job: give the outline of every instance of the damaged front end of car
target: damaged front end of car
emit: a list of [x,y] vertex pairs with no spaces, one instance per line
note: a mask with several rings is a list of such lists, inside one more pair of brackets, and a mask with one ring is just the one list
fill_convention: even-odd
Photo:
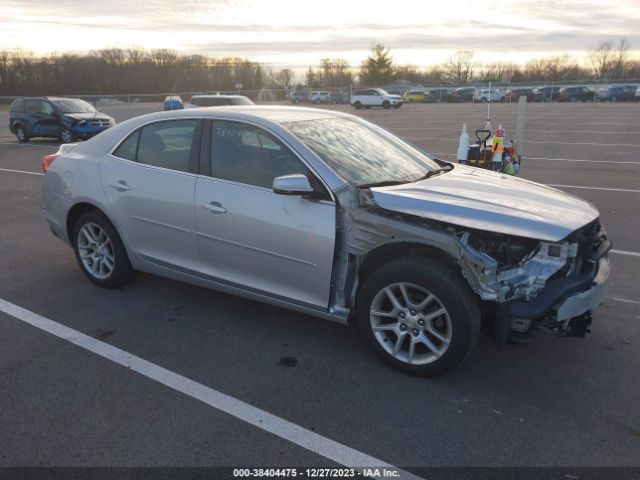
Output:
[[[467,277],[471,284],[478,282],[478,288],[474,288],[485,302],[485,314],[490,321],[485,322],[485,331],[490,334],[499,345],[509,342],[527,343],[534,328],[542,328],[562,336],[583,337],[590,332],[591,312],[602,300],[609,273],[609,264],[607,253],[612,246],[604,229],[597,219],[558,242],[539,241],[492,234],[487,232],[464,233],[459,237],[463,246],[463,262],[481,259],[488,268],[474,278]],[[526,247],[534,245],[525,255],[521,256]]]
[[534,330],[542,328],[562,336],[584,336],[589,330],[592,309],[600,303],[609,274],[608,252],[612,245],[597,218],[558,241],[542,240],[507,233],[482,230],[414,214],[386,209],[378,204],[371,190],[364,189],[354,193],[347,189],[336,193],[339,205],[337,243],[332,292],[332,308],[337,312],[353,309],[359,281],[383,259],[388,260],[390,255],[429,255],[459,270],[481,302],[483,313],[483,330],[499,344],[510,342],[527,343]]

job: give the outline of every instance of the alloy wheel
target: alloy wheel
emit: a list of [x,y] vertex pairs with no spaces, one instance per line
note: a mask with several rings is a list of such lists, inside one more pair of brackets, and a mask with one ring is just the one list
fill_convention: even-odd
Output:
[[115,265],[114,252],[113,246],[108,235],[101,227],[94,223],[87,223],[82,226],[79,232],[77,240],[77,246],[81,262],[87,271],[94,277],[101,280],[108,278],[112,273]]
[[420,285],[403,282],[388,285],[378,292],[371,303],[370,314],[370,323],[375,338],[387,353],[398,360],[411,365],[425,365],[438,360],[446,351],[451,343],[452,333],[452,325],[448,311],[437,297]]

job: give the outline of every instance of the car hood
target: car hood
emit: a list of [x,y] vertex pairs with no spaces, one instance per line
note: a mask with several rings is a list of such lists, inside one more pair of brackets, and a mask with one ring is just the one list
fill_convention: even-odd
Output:
[[386,187],[371,188],[376,204],[384,209],[449,223],[470,228],[548,241],[558,241],[600,216],[598,210],[589,202],[553,188],[511,176],[499,174],[471,167],[456,165],[453,170],[418,182]]
[[83,113],[77,112],[79,113],[67,113],[62,116],[75,120],[80,120],[103,119],[112,119],[109,115],[99,112]]

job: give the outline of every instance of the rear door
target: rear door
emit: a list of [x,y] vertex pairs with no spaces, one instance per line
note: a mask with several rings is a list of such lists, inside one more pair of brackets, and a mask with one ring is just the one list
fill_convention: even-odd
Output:
[[135,252],[145,260],[167,267],[197,272],[200,268],[195,238],[194,199],[201,127],[201,121],[196,119],[180,119],[151,123],[135,131],[109,155],[103,159],[100,166],[102,182],[108,209]]
[[[197,181],[195,201],[196,233],[203,273],[209,277],[256,292],[293,301],[299,304],[327,309],[328,304],[335,239],[335,205],[323,184],[290,148],[269,132],[246,123],[215,120],[205,127],[208,146],[201,156],[201,174]],[[273,193],[272,186],[275,177],[295,173],[305,174],[318,194],[314,199]]]

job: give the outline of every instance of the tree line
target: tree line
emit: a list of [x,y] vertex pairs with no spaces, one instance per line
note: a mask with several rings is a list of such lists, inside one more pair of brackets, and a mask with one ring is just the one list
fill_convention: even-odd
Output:
[[91,95],[108,94],[133,94],[179,92],[287,89],[304,85],[313,88],[343,87],[355,84],[373,86],[386,85],[396,80],[405,80],[413,83],[463,85],[486,79],[508,83],[550,81],[555,82],[592,79],[602,81],[640,78],[640,59],[631,57],[629,41],[622,39],[616,43],[608,41],[601,42],[588,51],[588,63],[581,63],[568,55],[554,55],[529,61],[522,65],[509,61],[482,64],[476,60],[473,50],[461,50],[455,53],[442,64],[423,68],[413,65],[401,65],[394,62],[391,51],[382,44],[375,45],[365,60],[357,68],[340,58],[323,58],[319,66],[307,68],[303,81],[297,79],[294,71],[287,68],[275,70],[245,58],[231,57],[219,58],[202,55],[183,55],[171,49],[104,49],[82,54],[56,54],[39,56],[23,51],[0,51],[0,96],[63,94]]

